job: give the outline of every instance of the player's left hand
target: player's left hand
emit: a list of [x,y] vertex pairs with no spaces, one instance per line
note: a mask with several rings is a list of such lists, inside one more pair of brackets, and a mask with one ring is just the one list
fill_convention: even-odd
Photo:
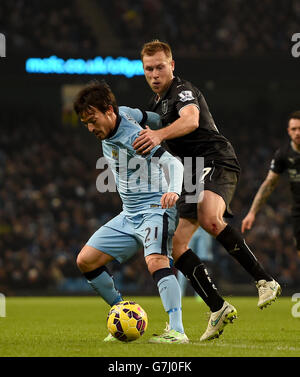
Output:
[[149,153],[154,147],[158,145],[162,142],[162,137],[161,139],[159,130],[151,130],[147,125],[145,130],[144,128],[139,134],[139,137],[136,138],[132,145],[138,154],[142,154],[143,155]]
[[176,203],[179,197],[177,193],[173,192],[169,192],[162,195],[160,203],[161,203],[162,208],[169,208],[173,207]]

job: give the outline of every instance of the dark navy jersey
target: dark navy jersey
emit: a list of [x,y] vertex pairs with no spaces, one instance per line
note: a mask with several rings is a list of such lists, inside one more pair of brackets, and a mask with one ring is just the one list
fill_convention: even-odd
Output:
[[300,212],[300,152],[295,151],[291,146],[291,142],[287,142],[284,146],[278,149],[275,153],[270,166],[270,170],[278,174],[287,173],[293,200],[293,212]]
[[204,97],[200,90],[187,81],[183,80],[175,76],[171,85],[164,95],[156,102],[156,95],[152,99],[149,105],[149,110],[160,114],[163,128],[177,120],[180,116],[180,112],[185,106],[193,104],[198,107],[200,112],[199,121],[199,127],[189,134],[173,139],[165,141],[169,150],[173,155],[178,156],[182,159],[185,157],[204,157],[206,164],[212,161],[217,164],[226,165],[229,169],[234,170],[239,172],[240,169],[235,152],[231,144],[223,135],[219,133]]

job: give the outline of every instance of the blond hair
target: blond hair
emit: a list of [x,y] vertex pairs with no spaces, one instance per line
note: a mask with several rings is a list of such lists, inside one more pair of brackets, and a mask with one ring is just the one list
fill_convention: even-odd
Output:
[[173,60],[171,47],[170,47],[168,43],[162,42],[157,39],[153,40],[153,41],[145,43],[141,51],[141,60],[143,61],[144,56],[147,55],[152,56],[156,53],[160,51],[163,51],[167,57],[171,60]]

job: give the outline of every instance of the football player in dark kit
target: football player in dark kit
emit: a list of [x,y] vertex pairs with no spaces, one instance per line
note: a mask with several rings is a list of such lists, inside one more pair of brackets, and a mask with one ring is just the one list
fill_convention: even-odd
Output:
[[295,111],[289,115],[287,131],[291,141],[288,142],[276,151],[271,163],[270,169],[267,176],[261,185],[255,196],[252,204],[248,213],[242,222],[242,234],[246,230],[251,229],[254,222],[256,215],[260,209],[267,200],[270,195],[279,181],[281,174],[287,171],[292,195],[292,217],[297,250],[300,258],[300,111]]
[[186,199],[189,194],[183,189],[181,197],[178,201],[179,223],[173,239],[173,257],[175,261],[175,267],[183,273],[190,281],[193,287],[211,310],[211,314],[207,329],[200,340],[211,339],[220,335],[219,326],[227,322],[227,317],[235,309],[221,298],[207,274],[205,267],[198,257],[188,246],[190,240],[196,229],[200,226],[209,233],[240,263],[256,282],[259,296],[258,307],[262,309],[274,301],[281,291],[279,284],[267,273],[251,251],[239,231],[232,227],[224,221],[224,216],[232,216],[229,206],[236,187],[240,171],[240,167],[233,148],[229,141],[218,131],[203,95],[196,87],[189,82],[173,75],[175,65],[169,44],[156,40],[145,44],[142,49],[141,56],[146,80],[155,94],[148,110],[158,113],[161,117],[162,128],[154,131],[147,126],[133,144],[138,153],[147,154],[150,150],[161,142],[165,142],[170,152],[181,158],[192,157],[193,161],[193,176],[198,178],[199,174],[196,169],[196,159],[204,156],[204,168],[200,175],[204,188],[200,194],[197,203],[189,203]]

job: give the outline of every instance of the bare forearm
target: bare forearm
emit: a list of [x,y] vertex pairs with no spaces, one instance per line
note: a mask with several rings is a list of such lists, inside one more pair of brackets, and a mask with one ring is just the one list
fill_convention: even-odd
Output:
[[178,119],[169,125],[163,128],[155,130],[151,130],[148,126],[140,132],[139,137],[136,138],[132,144],[137,153],[144,155],[150,152],[152,148],[160,144],[162,141],[181,137],[190,133],[194,131],[199,125],[199,110],[197,106],[192,105],[188,105],[181,109],[179,114],[180,116]]
[[159,130],[162,140],[167,140],[176,138],[181,137],[188,134],[192,132],[198,127],[198,123],[196,123],[192,118],[191,120],[179,118],[177,120],[168,126],[163,128]]
[[267,181],[262,184],[259,189],[255,197],[251,206],[250,211],[251,212],[255,214],[260,210],[267,200],[273,191],[276,185],[276,181]]

